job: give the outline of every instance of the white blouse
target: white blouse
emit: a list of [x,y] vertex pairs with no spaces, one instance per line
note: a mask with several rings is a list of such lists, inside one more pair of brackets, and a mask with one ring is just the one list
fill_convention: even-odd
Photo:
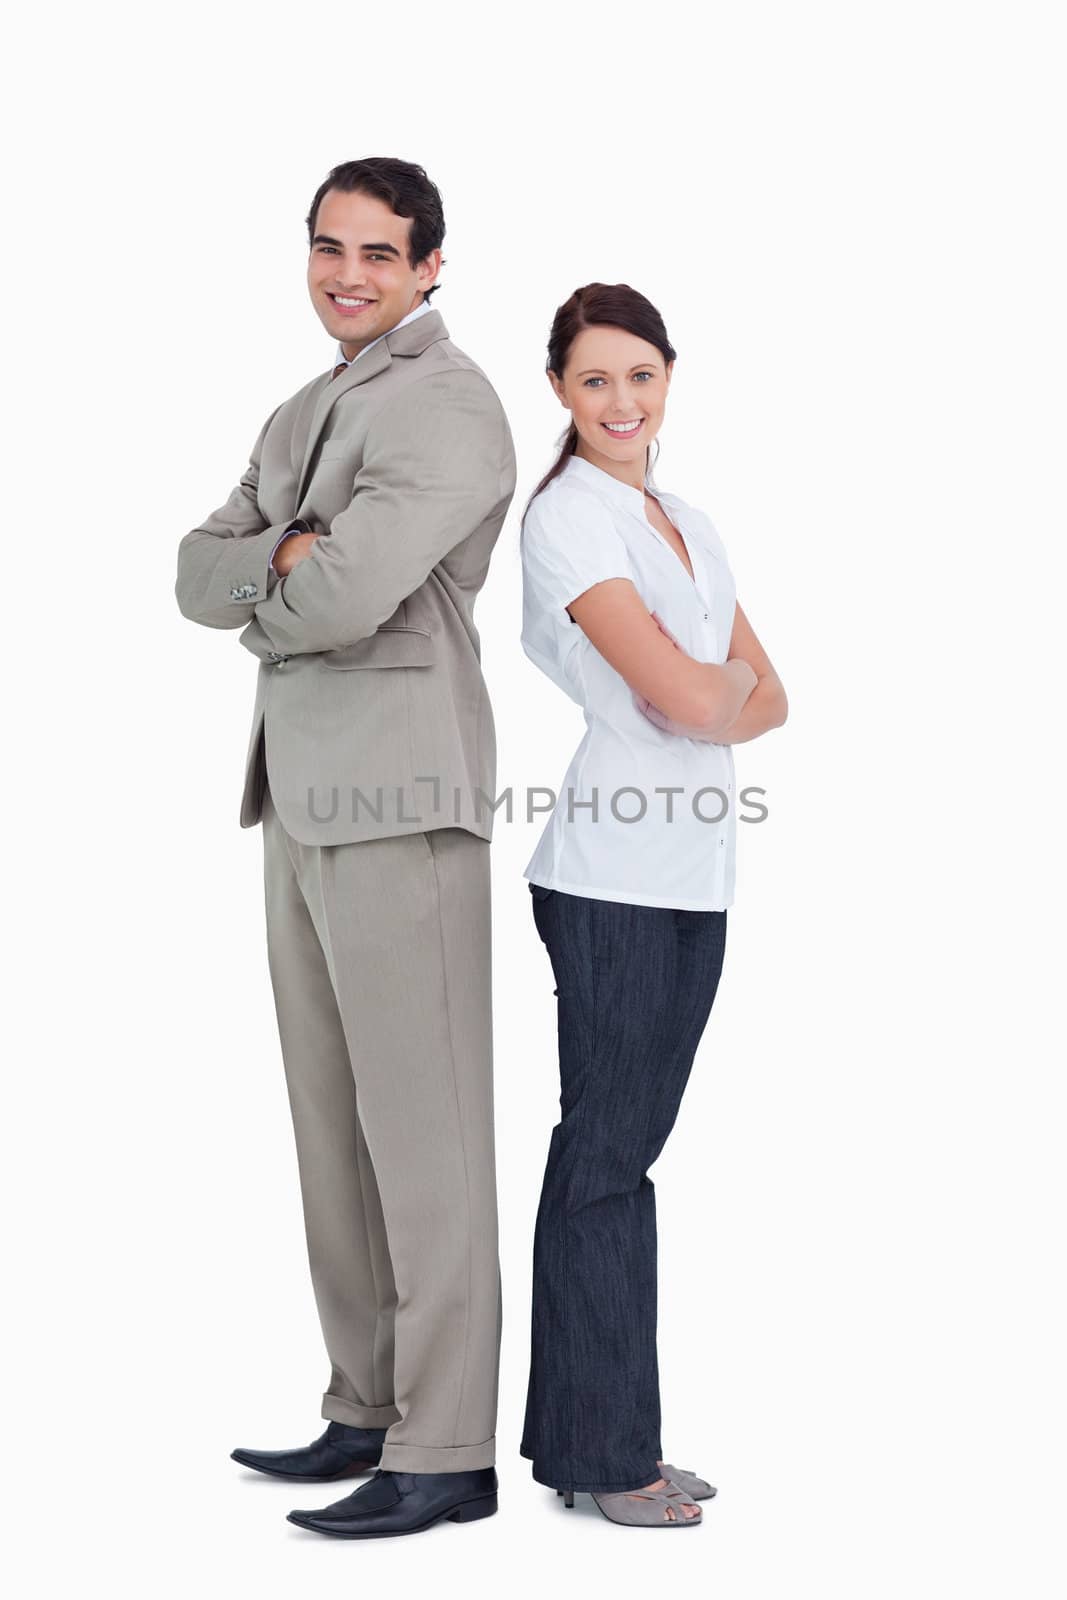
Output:
[[584,709],[587,730],[566,774],[556,805],[523,876],[533,883],[577,895],[637,904],[695,910],[724,910],[734,902],[736,804],[732,747],[667,733],[640,712],[631,689],[567,613],[566,606],[594,584],[612,577],[630,578],[648,609],[656,612],[687,654],[700,661],[721,664],[727,660],[737,594],[723,544],[708,516],[646,480],[646,486],[684,539],[694,574],[692,579],[676,552],[646,518],[644,494],[578,456],[571,456],[558,476],[534,499],[525,518],[520,541],[523,576],[523,648],[531,660]]

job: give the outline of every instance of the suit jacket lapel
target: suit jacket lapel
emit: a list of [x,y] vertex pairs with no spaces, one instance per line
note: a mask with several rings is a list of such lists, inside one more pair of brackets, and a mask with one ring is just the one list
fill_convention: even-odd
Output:
[[335,379],[329,371],[310,389],[295,425],[293,440],[293,459],[302,446],[302,461],[298,479],[296,507],[302,502],[315,450],[327,419],[335,403],[350,390],[370,380],[391,366],[394,357],[413,357],[422,353],[432,342],[449,337],[440,313],[432,310],[414,321],[387,334]]

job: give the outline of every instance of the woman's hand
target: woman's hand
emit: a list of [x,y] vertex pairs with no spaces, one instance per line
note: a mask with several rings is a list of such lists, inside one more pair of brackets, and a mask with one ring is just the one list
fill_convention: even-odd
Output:
[[[646,718],[663,731],[676,736],[696,739],[705,742],[718,742],[705,730],[686,726],[671,718],[645,698],[634,692],[632,699],[635,706]],[[661,632],[670,640],[681,653],[686,654],[679,642],[654,610],[651,614]]]
[[680,651],[684,654],[686,653],[675,636],[666,626],[656,611],[652,611],[651,615],[653,619],[657,624],[660,630],[675,646]]
[[705,742],[721,742],[718,737],[714,736],[706,730],[686,726],[672,719],[646,699],[634,693],[631,698],[637,710],[650,721],[665,732],[676,736],[696,739]]

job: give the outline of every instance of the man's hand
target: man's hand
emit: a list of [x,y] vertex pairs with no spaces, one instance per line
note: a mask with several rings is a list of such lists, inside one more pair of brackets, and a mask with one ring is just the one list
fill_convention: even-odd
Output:
[[284,539],[276,551],[273,563],[274,570],[281,577],[286,576],[298,562],[304,559],[310,554],[314,542],[319,536],[317,532],[291,534]]

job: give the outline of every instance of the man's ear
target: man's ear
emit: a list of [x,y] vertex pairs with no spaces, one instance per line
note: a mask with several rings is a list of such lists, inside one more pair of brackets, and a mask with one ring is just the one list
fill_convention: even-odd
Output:
[[433,287],[438,276],[443,262],[443,258],[440,249],[434,249],[421,261],[417,263],[415,269],[417,276],[419,289],[423,292]]

